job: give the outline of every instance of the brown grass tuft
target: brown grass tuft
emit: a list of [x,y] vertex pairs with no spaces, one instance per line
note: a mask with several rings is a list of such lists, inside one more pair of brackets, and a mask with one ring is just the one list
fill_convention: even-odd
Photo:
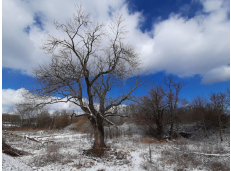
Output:
[[153,139],[149,137],[145,136],[143,137],[134,139],[132,140],[136,142],[147,143],[161,143],[166,142],[168,141],[164,140]]
[[73,119],[73,123],[75,123],[75,126],[71,129],[82,133],[87,133],[91,132],[89,133],[93,132],[93,130],[90,122],[87,117],[83,116],[84,117],[80,117],[74,120]]

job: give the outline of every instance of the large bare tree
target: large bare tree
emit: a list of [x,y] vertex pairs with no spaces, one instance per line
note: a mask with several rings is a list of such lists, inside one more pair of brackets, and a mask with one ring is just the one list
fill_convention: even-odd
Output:
[[[123,24],[123,17],[119,16],[111,20],[110,24],[100,24],[91,20],[90,16],[84,12],[80,6],[76,6],[76,12],[70,20],[64,24],[54,22],[55,27],[63,33],[63,37],[59,37],[51,34],[47,35],[42,47],[45,52],[52,55],[51,62],[40,66],[34,70],[36,85],[29,89],[29,96],[39,100],[31,100],[37,102],[32,106],[36,107],[61,102],[69,102],[81,108],[84,114],[80,114],[72,113],[76,116],[87,116],[91,123],[95,131],[93,149],[101,149],[106,147],[104,140],[104,133],[103,122],[114,124],[106,118],[112,116],[117,116],[113,109],[117,106],[121,105],[125,100],[129,100],[133,91],[144,83],[137,74],[139,70],[139,56],[135,51],[134,47],[127,43],[125,38],[127,31]],[[128,87],[124,88],[124,83],[128,78],[132,78],[134,83],[132,87]],[[116,90],[116,96],[111,95],[114,87]]]

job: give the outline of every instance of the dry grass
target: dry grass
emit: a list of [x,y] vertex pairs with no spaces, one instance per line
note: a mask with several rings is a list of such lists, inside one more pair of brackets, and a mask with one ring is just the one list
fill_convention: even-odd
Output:
[[14,131],[21,131],[30,132],[33,131],[31,132],[36,131],[41,131],[50,130],[47,128],[37,128],[23,127],[14,127],[10,128],[7,128],[3,130]]
[[144,170],[151,171],[158,171],[158,169],[157,165],[154,164],[156,163],[148,162],[144,162],[141,164],[141,168]]
[[[34,157],[32,162],[34,166],[39,167],[43,167],[52,163],[62,163],[63,156],[60,153],[60,148],[58,144],[51,144],[46,147],[46,153],[43,155],[41,155]],[[65,164],[65,161],[64,162]]]
[[[21,149],[28,150],[43,150],[38,157],[38,155],[32,156],[28,162],[31,167],[41,167],[56,163],[56,164],[67,165],[70,167],[76,167],[73,169],[84,169],[92,167],[99,162],[117,166],[122,165],[128,165],[124,167],[132,166],[133,162],[131,162],[133,153],[130,151],[135,151],[139,148],[143,149],[140,156],[145,160],[140,164],[142,170],[179,170],[208,170],[230,170],[229,161],[229,155],[228,157],[229,150],[228,145],[219,144],[195,141],[189,139],[179,138],[175,142],[163,143],[167,140],[160,141],[146,136],[138,138],[131,137],[127,137],[119,139],[113,138],[109,141],[108,148],[102,153],[100,152],[95,154],[92,150],[83,150],[82,144],[87,143],[83,139],[88,140],[91,135],[75,136],[76,132],[73,131],[73,135],[68,136],[64,138],[58,135],[65,135],[65,131],[57,130],[51,130],[49,131],[44,131],[44,135],[41,136],[56,134],[59,138],[55,139],[57,144],[49,145],[42,145],[38,143],[31,142],[25,143],[21,137],[16,137],[8,135],[8,140],[13,146],[17,147],[17,145],[21,144]],[[226,157],[221,157],[209,155],[203,155],[205,154],[221,154]],[[35,133],[33,128],[32,135],[40,135],[40,133]],[[152,157],[150,159],[148,149],[151,150]],[[104,167],[98,169],[104,171]],[[115,141],[115,143],[110,143],[111,141]],[[86,147],[90,149],[90,145]],[[74,150],[67,150],[71,148]],[[45,149],[46,153],[43,153]],[[61,166],[65,168],[67,166]],[[134,141],[134,143],[129,141]],[[150,144],[150,148],[148,148]]]
[[[175,147],[170,149],[168,148],[162,151],[160,160],[164,165],[168,165],[177,166],[173,169],[178,170],[192,170],[196,169],[198,170],[203,169],[215,171],[219,170],[222,171],[228,170],[230,169],[229,162],[229,157],[221,157],[214,155],[208,155],[211,154],[228,154],[229,152],[220,146],[216,145],[206,144],[199,144],[192,141],[188,141],[184,139],[179,140],[175,142]],[[195,148],[190,148],[192,147],[192,144]]]
[[145,136],[144,137],[138,138],[133,139],[134,142],[149,143],[161,143],[166,142],[168,141],[164,140],[153,139],[149,137]]
[[83,133],[89,133],[93,132],[93,130],[90,122],[88,118],[86,117],[79,117],[78,119],[73,121],[73,123],[75,123],[74,127],[70,128],[73,130]]

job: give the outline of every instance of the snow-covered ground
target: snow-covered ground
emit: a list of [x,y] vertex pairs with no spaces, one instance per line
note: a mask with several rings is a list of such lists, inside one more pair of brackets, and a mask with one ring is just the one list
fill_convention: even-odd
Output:
[[2,170],[5,171],[32,171],[33,169],[25,164],[21,161],[16,158],[9,156],[3,153],[2,156]]
[[[111,170],[120,171],[125,171],[156,170],[160,171],[175,170],[189,171],[194,170],[229,170],[230,148],[229,137],[226,137],[224,142],[215,144],[210,140],[198,142],[186,139],[179,139],[175,141],[167,142],[159,142],[146,137],[146,138],[136,135],[110,139],[106,140],[106,143],[109,148],[99,158],[87,150],[91,148],[93,142],[91,136],[87,134],[83,134],[68,130],[64,130],[62,131],[32,131],[26,132],[18,131],[14,131],[13,134],[21,136],[13,136],[6,133],[3,135],[9,144],[16,148],[31,153],[28,155],[14,158],[3,154],[2,156],[3,170],[35,170],[42,171],[51,170],[55,171],[66,170],[106,171]],[[26,136],[38,140],[39,142],[32,141],[22,138]]]

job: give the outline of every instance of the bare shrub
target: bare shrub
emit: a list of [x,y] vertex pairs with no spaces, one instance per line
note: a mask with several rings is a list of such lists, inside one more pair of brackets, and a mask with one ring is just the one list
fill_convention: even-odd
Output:
[[55,145],[51,145],[47,146],[46,151],[46,153],[44,155],[36,156],[33,158],[31,163],[30,164],[37,167],[43,167],[52,163],[62,163],[62,164],[66,162],[67,161],[63,161],[63,163],[61,159],[64,157],[59,153],[59,145],[58,147],[55,143]]
[[61,157],[59,152],[60,150],[60,148],[58,144],[51,144],[53,145],[48,145],[46,149],[46,156],[47,162],[55,162],[59,161]]
[[57,129],[61,129],[66,127],[71,124],[70,118],[69,117],[67,113],[63,113],[61,116],[56,119],[55,124],[55,128]]

